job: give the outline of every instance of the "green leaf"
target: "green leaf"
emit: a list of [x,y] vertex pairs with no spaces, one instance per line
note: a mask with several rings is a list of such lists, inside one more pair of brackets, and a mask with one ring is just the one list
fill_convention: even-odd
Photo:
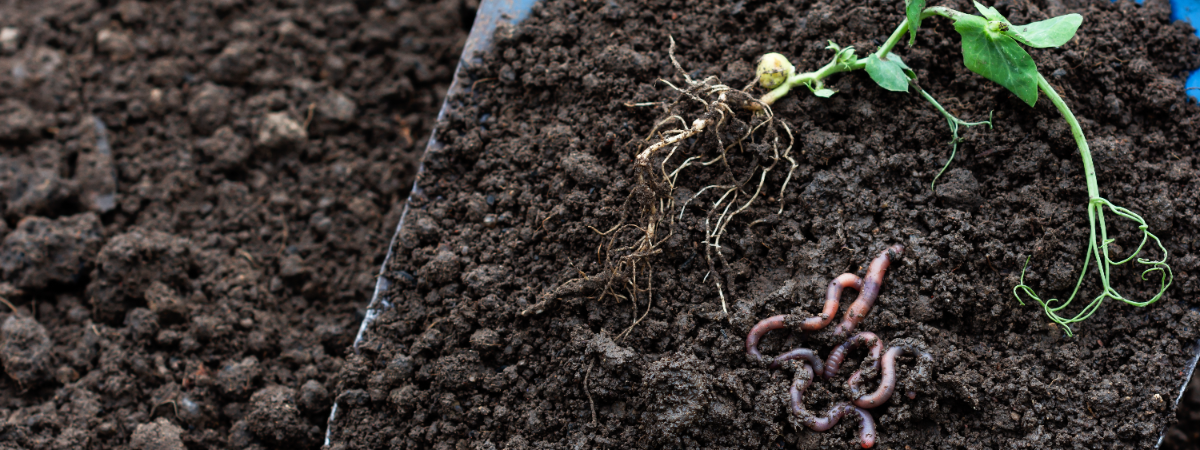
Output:
[[1069,14],[1025,25],[1011,26],[1004,34],[1009,36],[1026,45],[1036,48],[1043,48],[1058,47],[1066,43],[1073,37],[1083,20],[1082,16],[1078,14]]
[[817,89],[813,90],[813,94],[818,97],[828,98],[835,94],[837,91],[827,88]]
[[835,56],[835,60],[836,62],[848,67],[857,61],[856,52],[853,46],[848,46],[838,51],[838,52]]
[[998,21],[1006,23],[1010,23],[993,7],[986,7],[981,4],[977,1],[973,1],[974,5],[977,10],[986,18],[990,21]]
[[926,6],[926,0],[906,0],[906,16],[908,20],[908,26],[910,34],[910,38],[909,47],[913,46],[915,43],[917,32],[921,24],[921,15]]
[[815,96],[823,98],[828,98],[835,94],[837,91],[829,88],[825,88],[819,84],[817,85],[821,87],[814,88],[812,84],[806,83],[805,86],[809,88]]
[[1036,65],[1030,55],[1011,38],[1003,34],[986,32],[988,21],[980,17],[971,15],[962,15],[955,22],[955,28],[962,37],[964,63],[968,69],[1004,86],[1032,107],[1038,98]]
[[883,60],[874,54],[868,55],[865,69],[873,80],[882,87],[890,91],[899,92],[908,92],[908,74],[913,72],[907,67],[899,57],[890,52]]
[[893,53],[889,52],[885,57],[880,59],[893,62],[900,67],[909,78],[915,79],[916,77],[915,72],[897,55]]

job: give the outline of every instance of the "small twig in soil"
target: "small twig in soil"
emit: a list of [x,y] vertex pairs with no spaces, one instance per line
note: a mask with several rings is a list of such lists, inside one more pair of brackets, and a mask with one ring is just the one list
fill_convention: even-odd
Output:
[[18,315],[19,315],[19,313],[15,306],[2,296],[0,296],[0,303],[2,303],[6,306],[11,310],[13,314]]
[[661,105],[666,102],[645,102],[639,103],[627,102],[622,105],[632,108],[637,107],[644,107]]
[[315,106],[316,108],[316,102],[310,103],[307,109],[307,113],[306,118],[302,125],[302,129],[307,130],[310,124],[314,114]]
[[594,359],[590,362],[585,374],[583,382],[583,389],[589,401],[592,419],[592,423],[594,424],[598,423],[596,410],[594,401],[590,393],[588,386],[589,379],[591,370],[592,370],[595,360]]
[[472,83],[471,88],[472,91],[476,91],[479,84],[481,83],[493,81],[498,81],[498,78],[482,78]]

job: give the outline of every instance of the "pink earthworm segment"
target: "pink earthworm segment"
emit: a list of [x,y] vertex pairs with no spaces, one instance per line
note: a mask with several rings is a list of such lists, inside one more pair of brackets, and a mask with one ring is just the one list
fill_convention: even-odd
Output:
[[785,328],[785,321],[788,315],[776,315],[763,320],[756,324],[751,330],[746,339],[746,352],[760,360],[762,359],[762,355],[757,347],[760,340],[767,332],[777,329]]
[[[874,333],[868,332],[860,332],[852,337],[842,344],[832,350],[825,363],[825,370],[823,376],[827,379],[831,378],[836,374],[848,351],[854,347],[868,346],[870,359],[874,361],[872,370],[878,369],[880,364],[879,360],[883,349],[883,342]],[[855,379],[861,377],[861,369],[853,374],[851,379]]]
[[801,359],[808,363],[818,373],[822,373],[824,369],[822,361],[818,355],[812,350],[805,348],[797,348],[776,357],[769,366],[770,369],[778,369],[784,361],[797,359]]
[[927,378],[929,368],[933,360],[932,355],[911,344],[902,344],[890,347],[883,356],[881,361],[882,373],[880,385],[873,393],[863,394],[861,387],[862,382],[861,377],[852,376],[849,382],[851,393],[857,398],[852,402],[857,406],[863,408],[871,408],[881,405],[890,399],[896,387],[897,378],[896,369],[896,360],[903,352],[915,355],[917,359],[917,373],[913,376],[919,379]]
[[858,296],[845,313],[843,321],[834,331],[834,335],[845,335],[853,332],[859,323],[866,317],[877,298],[882,286],[884,275],[894,257],[898,259],[905,248],[899,244],[895,244],[881,252],[871,263],[864,279]]
[[870,448],[874,445],[876,437],[876,429],[872,415],[864,409],[844,402],[832,406],[824,416],[818,416],[807,410],[803,404],[803,394],[812,381],[814,374],[812,367],[803,364],[801,371],[799,371],[790,389],[790,402],[791,412],[805,425],[814,431],[820,432],[829,430],[845,416],[855,412],[861,421],[859,437],[863,448]]
[[[856,275],[847,273],[836,277],[829,285],[824,306],[821,314],[806,319],[799,325],[802,331],[815,331],[824,328],[831,322],[839,307],[840,297],[845,288],[862,289],[863,281]],[[753,327],[747,337],[746,344],[746,352],[761,360],[762,356],[757,347],[759,342],[765,334],[772,330],[784,328],[789,315],[776,315],[763,320]]]

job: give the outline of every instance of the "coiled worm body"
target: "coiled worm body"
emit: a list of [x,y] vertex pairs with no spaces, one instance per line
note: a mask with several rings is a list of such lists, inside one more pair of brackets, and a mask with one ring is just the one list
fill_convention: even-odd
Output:
[[872,415],[864,409],[844,402],[834,405],[822,416],[815,415],[804,407],[803,397],[814,376],[813,368],[807,365],[802,365],[795,378],[790,389],[790,407],[792,413],[805,425],[814,431],[820,432],[829,430],[847,415],[854,413],[858,415],[860,420],[860,428],[859,437],[863,448],[869,448],[873,446],[876,438],[876,429]]

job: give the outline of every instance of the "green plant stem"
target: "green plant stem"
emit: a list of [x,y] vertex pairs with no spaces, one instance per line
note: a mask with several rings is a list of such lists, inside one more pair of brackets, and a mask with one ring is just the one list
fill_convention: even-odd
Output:
[[[1022,293],[1041,304],[1049,318],[1062,326],[1069,337],[1074,333],[1069,325],[1086,319],[1095,313],[1106,298],[1113,298],[1138,307],[1144,307],[1160,299],[1173,280],[1173,271],[1165,262],[1169,255],[1157,237],[1148,231],[1148,226],[1143,218],[1129,210],[1115,205],[1100,196],[1095,168],[1086,139],[1078,121],[1064,101],[1042,75],[1038,73],[1038,87],[1055,106],[1068,124],[1078,146],[1083,164],[1088,193],[1089,243],[1085,256],[1085,261],[1074,289],[1066,301],[1055,299],[1043,300],[1024,281],[1025,271],[1028,267],[1028,257],[1019,284],[1013,288],[1014,295],[1023,306]],[[1137,263],[1149,267],[1141,273],[1143,281],[1152,271],[1161,273],[1160,288],[1150,300],[1139,302],[1127,299],[1111,287],[1111,266],[1124,264],[1136,258]],[[1126,259],[1113,261],[1109,253],[1109,246],[1114,240],[1108,238],[1104,212],[1105,207],[1118,216],[1136,222],[1143,235],[1141,243]],[[1096,260],[1102,293],[1073,317],[1065,317],[1057,314],[1071,303],[1079,292],[1093,256]],[[1161,260],[1137,258],[1149,240],[1153,240],[1163,255]]]
[[[790,77],[778,87],[764,95],[760,100],[765,104],[770,105],[787,95],[792,88],[804,85],[820,87],[825,78],[838,73],[864,69],[868,58],[860,58],[855,61],[847,63],[840,63],[836,60],[829,63],[815,71],[795,74]],[[908,31],[909,21],[904,19],[886,41],[873,53],[880,58],[885,58],[897,44],[903,40],[904,36]],[[953,19],[953,18],[964,13],[945,7],[936,6],[925,9],[922,13],[921,20],[936,15]]]
[[1087,141],[1078,121],[1065,102],[1043,76],[1038,72],[1038,86],[1047,97],[1055,106],[1068,124],[1079,149],[1083,165],[1089,200],[1100,198],[1096,172]]
[[931,183],[931,190],[935,190],[936,182],[947,169],[955,157],[958,144],[963,141],[958,134],[959,128],[964,126],[968,127],[986,124],[990,128],[994,127],[990,113],[988,120],[977,122],[967,122],[958,118],[943,108],[938,101],[925,91],[917,84],[915,80],[910,79],[909,83],[917,92],[937,109],[943,116],[947,122],[952,134],[952,152],[947,161],[936,175]]

